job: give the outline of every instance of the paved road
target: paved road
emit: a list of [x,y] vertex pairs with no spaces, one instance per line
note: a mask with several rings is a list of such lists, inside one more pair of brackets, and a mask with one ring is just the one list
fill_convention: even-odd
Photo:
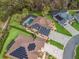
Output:
[[56,57],[58,59],[62,59],[63,55],[63,50],[60,49],[52,45],[45,43],[44,47],[44,51],[51,55]]
[[60,43],[65,46],[69,40],[70,39],[72,38],[68,36],[57,32],[55,31],[51,31],[49,35],[49,39],[51,39],[55,41]]
[[72,35],[73,36],[78,35],[79,33],[79,31],[78,31],[69,24],[65,25],[64,28],[68,30]]
[[70,38],[70,40],[67,44],[65,48],[64,47],[63,59],[73,59],[74,53],[75,55],[74,51],[77,44],[79,44],[79,35],[74,36],[71,40]]

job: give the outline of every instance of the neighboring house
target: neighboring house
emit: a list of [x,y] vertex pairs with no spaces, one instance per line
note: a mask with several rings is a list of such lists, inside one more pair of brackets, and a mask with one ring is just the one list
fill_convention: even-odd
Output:
[[79,12],[78,10],[74,16],[74,17],[79,23]]
[[67,11],[56,11],[58,12],[55,11],[52,15],[55,20],[59,22],[62,26],[66,26],[64,25],[69,24],[74,20],[74,17],[70,15]]
[[[45,40],[40,38],[36,38],[34,41],[33,39],[30,35],[30,38],[28,35],[28,37],[23,35],[19,35],[15,40],[15,42],[14,40],[8,49],[7,54],[6,52],[6,56],[11,58],[12,59],[36,59],[41,58],[42,59],[42,58],[44,51],[42,51],[42,50],[44,46]],[[45,59],[47,59],[46,57]]]
[[25,18],[23,22],[22,23],[23,26],[26,26],[24,27],[31,31],[35,34],[42,38],[47,39],[48,39],[48,36],[50,32],[50,30],[55,31],[56,29],[54,23],[50,20],[48,20],[44,18],[39,16],[38,17],[32,16],[28,16],[30,17]]

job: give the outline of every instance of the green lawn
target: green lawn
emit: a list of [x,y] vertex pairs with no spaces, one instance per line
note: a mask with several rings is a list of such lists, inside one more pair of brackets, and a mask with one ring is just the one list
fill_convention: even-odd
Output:
[[59,32],[66,35],[71,36],[72,36],[68,31],[57,22],[51,17],[53,16],[48,15],[50,16],[46,16],[46,17],[54,22],[57,29],[57,32]]
[[69,10],[69,13],[72,15],[74,15],[76,12],[72,10]]
[[79,59],[79,44],[76,48],[76,54],[75,59]]
[[61,49],[65,48],[64,47],[63,45],[57,42],[52,40],[48,40],[48,44],[49,42],[50,44],[55,46]]
[[55,21],[56,29],[57,27],[57,32],[59,32],[66,35],[71,36],[72,36],[67,30],[58,23]]
[[72,22],[72,25],[75,29],[79,31],[79,24],[76,20],[73,24]]

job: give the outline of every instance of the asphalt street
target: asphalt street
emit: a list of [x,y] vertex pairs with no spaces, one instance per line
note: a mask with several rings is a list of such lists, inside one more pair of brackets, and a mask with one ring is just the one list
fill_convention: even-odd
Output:
[[78,46],[79,42],[79,34],[75,36],[70,39],[65,48],[64,47],[63,59],[75,59],[73,58],[75,53],[74,51],[77,44]]

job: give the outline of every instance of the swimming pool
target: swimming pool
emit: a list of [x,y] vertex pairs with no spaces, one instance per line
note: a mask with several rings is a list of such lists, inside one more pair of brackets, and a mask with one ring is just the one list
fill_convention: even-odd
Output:
[[32,17],[30,17],[24,21],[23,24],[24,26],[25,24],[29,25],[33,22],[34,18]]

